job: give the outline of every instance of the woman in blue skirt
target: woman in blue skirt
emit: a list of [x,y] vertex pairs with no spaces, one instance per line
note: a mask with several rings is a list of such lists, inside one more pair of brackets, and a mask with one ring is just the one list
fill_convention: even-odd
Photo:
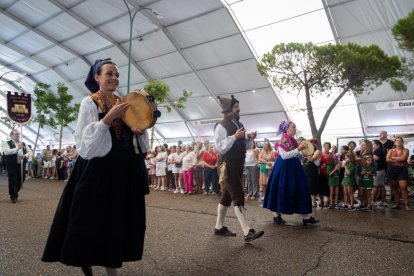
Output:
[[298,156],[301,150],[306,149],[307,145],[301,144],[300,146],[293,136],[296,134],[296,125],[292,122],[286,123],[284,120],[280,125],[277,135],[282,134],[282,137],[275,147],[279,155],[269,177],[267,188],[264,200],[263,207],[268,209],[274,212],[274,222],[277,224],[282,224],[285,222],[280,214],[291,214],[295,213],[303,215],[303,225],[310,223],[312,224],[320,222],[311,216],[312,210],[311,197],[307,181]]

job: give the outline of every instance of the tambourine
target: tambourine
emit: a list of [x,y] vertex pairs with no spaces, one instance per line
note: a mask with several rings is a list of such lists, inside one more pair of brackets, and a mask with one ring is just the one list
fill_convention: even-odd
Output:
[[307,145],[307,148],[306,148],[302,150],[301,151],[302,154],[306,156],[311,156],[314,152],[315,150],[313,144],[308,140],[304,140],[300,142],[300,145]]
[[161,113],[158,109],[153,97],[144,91],[140,91],[136,92],[131,92],[125,96],[121,101],[129,103],[129,106],[124,114],[122,118],[126,125],[127,125],[131,128],[135,128],[140,130],[144,130],[149,128],[153,126],[161,115]]

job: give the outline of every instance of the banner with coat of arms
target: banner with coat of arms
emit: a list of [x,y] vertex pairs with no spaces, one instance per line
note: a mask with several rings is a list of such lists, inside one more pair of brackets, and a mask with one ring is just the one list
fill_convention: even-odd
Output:
[[32,95],[23,93],[13,92],[8,91],[7,94],[7,109],[8,117],[13,121],[20,124],[24,124],[28,122],[30,120],[31,116],[31,96]]

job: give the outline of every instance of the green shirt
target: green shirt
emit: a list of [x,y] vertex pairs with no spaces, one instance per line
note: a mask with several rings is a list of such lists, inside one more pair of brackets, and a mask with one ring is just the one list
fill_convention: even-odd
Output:
[[376,174],[376,169],[374,165],[372,165],[368,167],[366,166],[361,166],[361,173],[365,171],[367,174],[361,175],[361,186],[365,188],[372,188],[374,185],[374,177]]
[[356,167],[355,165],[351,164],[347,164],[346,167],[347,167],[349,171],[349,175],[345,170],[344,175],[344,177],[342,183],[344,185],[348,186],[352,186],[352,187],[356,185],[355,175]]
[[339,186],[339,170],[338,170],[331,174],[331,172],[335,169],[335,165],[332,165],[328,164],[327,166],[328,182],[329,186]]

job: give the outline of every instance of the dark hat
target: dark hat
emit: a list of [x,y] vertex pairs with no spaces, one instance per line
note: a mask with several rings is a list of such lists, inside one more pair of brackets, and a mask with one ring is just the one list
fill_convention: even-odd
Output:
[[223,97],[217,96],[218,100],[219,98],[220,105],[222,109],[222,113],[225,114],[231,112],[233,107],[235,103],[239,103],[240,102],[236,99],[235,99],[233,95],[231,95],[231,99],[230,99]]
[[99,59],[95,61],[94,65],[91,66],[91,67],[84,83],[85,85],[91,93],[95,93],[95,92],[99,91],[99,85],[95,79],[95,75],[100,67],[105,64],[112,63],[110,64],[114,64],[110,58],[106,58],[108,59]]

